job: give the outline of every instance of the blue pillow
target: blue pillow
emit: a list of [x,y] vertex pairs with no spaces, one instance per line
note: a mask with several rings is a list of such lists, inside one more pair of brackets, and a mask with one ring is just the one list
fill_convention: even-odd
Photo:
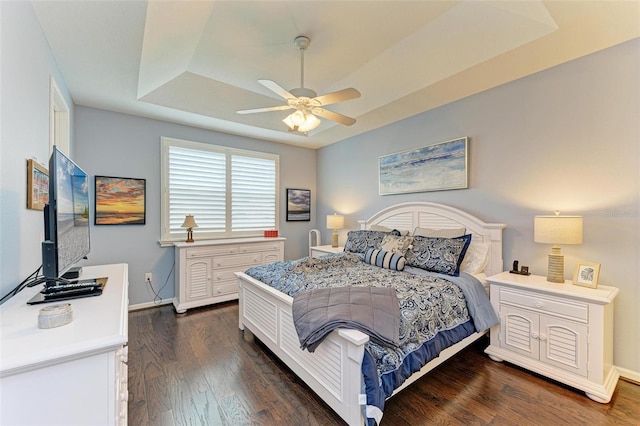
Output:
[[381,243],[385,236],[389,234],[389,233],[381,231],[363,230],[356,230],[352,231],[349,231],[347,235],[347,242],[345,243],[344,252],[365,253],[368,248],[379,249]]
[[471,233],[463,236],[455,238],[438,238],[432,237],[414,236],[412,247],[406,252],[406,263],[411,266],[427,270],[427,271],[436,272],[453,276],[458,276],[461,264],[472,238]]
[[406,261],[404,256],[396,253],[389,252],[382,250],[369,248],[366,252],[364,258],[366,263],[387,269],[401,271],[404,269]]

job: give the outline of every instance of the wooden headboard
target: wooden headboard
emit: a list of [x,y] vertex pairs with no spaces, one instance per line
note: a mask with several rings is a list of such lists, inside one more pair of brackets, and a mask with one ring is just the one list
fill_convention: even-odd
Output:
[[472,234],[472,245],[474,241],[489,242],[490,246],[488,264],[484,273],[489,276],[503,271],[502,244],[502,231],[507,225],[499,223],[487,223],[459,209],[445,205],[427,202],[407,202],[388,207],[378,212],[366,220],[358,220],[361,229],[368,229],[373,225],[378,225],[412,233],[416,227],[438,229],[466,227],[466,232]]

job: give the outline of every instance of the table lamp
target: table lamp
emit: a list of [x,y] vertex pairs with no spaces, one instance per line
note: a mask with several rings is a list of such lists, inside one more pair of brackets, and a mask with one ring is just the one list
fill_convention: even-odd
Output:
[[340,215],[334,213],[333,215],[327,215],[326,226],[329,229],[333,229],[332,240],[332,247],[338,247],[338,235],[337,230],[344,228],[344,216]]
[[560,251],[559,244],[581,244],[583,235],[583,220],[582,216],[562,216],[558,210],[554,215],[542,216],[535,216],[534,221],[534,241],[538,243],[553,244],[552,250],[548,257],[548,266],[547,281],[557,283],[564,283],[564,256]]
[[190,243],[194,242],[192,228],[197,227],[199,227],[198,226],[196,222],[195,223],[194,216],[189,214],[187,215],[186,215],[185,219],[181,227],[186,228],[187,228],[187,238],[185,242]]

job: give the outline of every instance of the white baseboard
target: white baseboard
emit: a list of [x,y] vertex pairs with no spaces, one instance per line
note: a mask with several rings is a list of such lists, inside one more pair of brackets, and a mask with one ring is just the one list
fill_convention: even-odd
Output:
[[626,380],[634,383],[640,385],[640,373],[620,367],[616,367],[621,377],[622,378]]
[[173,298],[170,299],[163,299],[158,302],[149,302],[132,305],[131,306],[130,304],[128,308],[129,312],[145,309],[162,306],[163,305],[171,304],[173,300]]

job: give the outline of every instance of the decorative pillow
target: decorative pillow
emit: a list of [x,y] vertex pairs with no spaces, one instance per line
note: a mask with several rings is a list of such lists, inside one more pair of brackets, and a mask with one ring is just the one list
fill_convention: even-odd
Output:
[[408,265],[434,272],[455,276],[459,275],[460,266],[472,238],[472,234],[468,234],[461,237],[455,238],[432,238],[420,236],[414,236],[412,247],[407,251],[406,258],[406,262]]
[[436,238],[455,238],[459,237],[464,236],[466,232],[466,228],[456,228],[436,229],[416,227],[413,234],[415,236],[420,236]]
[[410,246],[412,241],[412,237],[408,236],[404,236],[386,235],[383,239],[380,246],[381,250],[389,252],[398,254],[404,256],[406,251]]
[[460,271],[472,274],[478,274],[484,271],[488,263],[490,244],[489,242],[472,242],[469,246],[460,267]]
[[386,232],[366,230],[357,230],[353,231],[349,231],[347,235],[347,241],[344,248],[344,252],[365,253],[368,248],[379,249],[382,241],[386,235],[390,234]]
[[369,263],[369,264],[388,269],[399,271],[403,270],[406,262],[405,257],[398,254],[376,249],[369,248],[365,254],[365,262]]

